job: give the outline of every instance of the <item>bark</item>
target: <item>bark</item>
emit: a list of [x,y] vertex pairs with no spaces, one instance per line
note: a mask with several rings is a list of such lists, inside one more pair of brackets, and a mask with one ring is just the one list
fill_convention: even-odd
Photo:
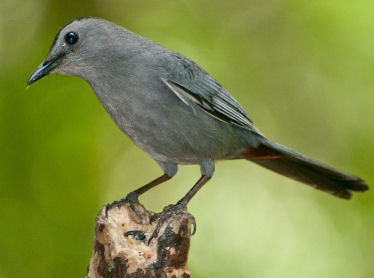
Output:
[[173,277],[177,278],[181,277],[185,278],[190,277],[190,273],[187,263],[191,234],[192,226],[195,225],[193,216],[187,212],[182,210],[164,214],[158,235],[149,242],[151,236],[155,230],[160,220],[160,215],[146,210],[144,206],[137,202],[131,204],[127,202],[114,202],[108,210],[106,206],[100,210],[97,216],[96,220],[94,249],[87,272],[87,278],[120,278],[129,277],[133,278],[148,277]]

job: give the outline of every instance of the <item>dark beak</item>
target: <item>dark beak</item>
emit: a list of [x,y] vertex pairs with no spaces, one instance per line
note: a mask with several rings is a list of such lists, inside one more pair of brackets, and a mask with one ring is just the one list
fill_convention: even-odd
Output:
[[49,74],[50,71],[58,66],[58,59],[62,56],[57,56],[57,57],[44,62],[38,66],[34,72],[32,73],[27,82],[27,84],[28,86],[35,82],[36,81]]

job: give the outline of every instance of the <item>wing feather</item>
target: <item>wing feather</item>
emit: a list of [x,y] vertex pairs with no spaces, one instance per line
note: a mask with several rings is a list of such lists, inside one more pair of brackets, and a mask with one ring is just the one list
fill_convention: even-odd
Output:
[[164,64],[167,65],[173,65],[172,69],[167,69],[167,76],[161,78],[170,90],[175,93],[182,102],[189,106],[194,105],[200,107],[201,109],[222,121],[248,129],[255,130],[257,131],[253,125],[251,120],[244,110],[239,104],[221,85],[199,66],[190,60],[180,55],[173,55],[171,58],[175,60],[171,62],[169,61]]

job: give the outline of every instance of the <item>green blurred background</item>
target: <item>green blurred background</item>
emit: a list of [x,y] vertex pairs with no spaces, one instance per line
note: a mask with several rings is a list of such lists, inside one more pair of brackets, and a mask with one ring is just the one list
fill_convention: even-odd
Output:
[[[40,81],[26,91],[26,80],[36,66],[43,60],[58,29],[74,17],[89,15],[103,17],[181,53],[198,62],[236,97],[262,131],[269,137],[314,158],[363,177],[369,185],[374,186],[374,53],[374,1],[365,0],[354,1],[322,0],[256,0],[210,1],[206,0],[110,1],[0,0],[0,206],[1,218],[0,241],[0,277],[84,277],[93,245],[95,215],[102,205],[122,197],[128,192],[161,174],[159,167],[119,131],[101,106],[88,84],[79,78],[53,75]],[[198,230],[192,241],[189,264],[194,277],[374,277],[374,191],[355,195],[352,201],[344,201],[274,174],[246,161],[217,163],[215,177],[190,203],[189,210],[197,218]],[[148,208],[158,211],[164,206],[179,199],[200,176],[197,166],[184,166],[174,179],[144,195],[141,200]]]

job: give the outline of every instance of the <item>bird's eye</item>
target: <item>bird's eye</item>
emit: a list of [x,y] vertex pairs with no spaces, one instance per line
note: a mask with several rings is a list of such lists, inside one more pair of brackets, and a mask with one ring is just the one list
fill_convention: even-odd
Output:
[[65,36],[64,38],[67,43],[72,45],[76,43],[78,40],[78,34],[74,32],[68,32]]

